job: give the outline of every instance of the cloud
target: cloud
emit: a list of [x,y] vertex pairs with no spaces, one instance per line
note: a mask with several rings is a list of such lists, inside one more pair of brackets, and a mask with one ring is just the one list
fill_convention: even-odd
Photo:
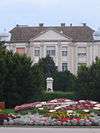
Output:
[[1,17],[0,24],[0,31],[2,27],[9,27],[18,23],[21,24],[29,24],[29,25],[34,22],[35,23],[42,22],[46,22],[51,25],[52,24],[58,23],[60,22],[73,23],[77,24],[82,22],[83,21],[88,23],[92,25],[94,24],[96,25],[100,25],[100,19],[99,21],[100,15],[100,6],[100,0],[1,0],[0,3],[0,19]]
[[59,3],[61,1],[59,0],[2,0],[4,1],[0,1],[0,7],[4,7],[8,6],[12,7],[10,6],[15,6],[15,7],[21,4],[26,5],[30,5],[36,7],[46,7],[50,5],[55,5]]

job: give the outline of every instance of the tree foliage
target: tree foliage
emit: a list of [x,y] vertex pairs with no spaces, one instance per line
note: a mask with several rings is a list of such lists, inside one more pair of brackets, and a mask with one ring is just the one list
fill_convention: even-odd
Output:
[[82,66],[78,72],[77,83],[77,93],[76,93],[78,97],[79,98],[88,99],[100,101],[100,59],[96,58],[96,62],[93,63],[90,67]]
[[82,66],[81,67],[78,72],[77,79],[76,81],[76,77],[67,70],[64,72],[60,72],[58,71],[52,58],[48,56],[45,58],[40,59],[38,63],[32,66],[32,62],[30,58],[25,55],[14,54],[13,52],[5,50],[4,42],[0,42],[0,100],[6,102],[7,107],[10,107],[31,101],[34,97],[41,96],[46,88],[46,78],[49,77],[53,77],[54,81],[54,90],[66,92],[67,91],[76,91],[76,94],[78,98],[83,99],[89,99],[96,100],[100,101],[100,59],[96,58],[96,62],[91,65],[90,67]]
[[6,44],[2,41],[0,41],[0,51],[5,51],[5,47],[6,48],[4,44]]
[[0,49],[0,100],[5,101],[6,105],[9,107],[11,107],[20,104],[24,103],[30,100],[34,95],[41,93],[41,92],[43,88],[41,85],[43,81],[42,80],[42,75],[39,69],[37,69],[34,67],[32,65],[31,59],[25,55],[14,54],[11,52],[7,51],[2,53],[1,47]]
[[46,89],[46,83],[45,85],[46,81],[47,76],[48,77],[52,77],[54,80],[54,90],[59,91],[72,91],[74,87],[75,83],[75,76],[72,74],[67,70],[64,72],[60,72],[56,69],[58,68],[56,67],[54,62],[52,58],[48,56],[45,58],[43,58],[39,60],[38,65],[40,67],[43,74],[45,87]]
[[67,70],[63,72],[58,72],[55,74],[54,81],[54,90],[67,92],[68,91],[74,91],[76,79],[76,77]]
[[45,57],[47,58],[41,58],[38,63],[38,65],[41,69],[44,75],[45,80],[47,77],[54,77],[54,76],[57,71],[57,67],[56,67],[54,62],[52,58],[48,56]]

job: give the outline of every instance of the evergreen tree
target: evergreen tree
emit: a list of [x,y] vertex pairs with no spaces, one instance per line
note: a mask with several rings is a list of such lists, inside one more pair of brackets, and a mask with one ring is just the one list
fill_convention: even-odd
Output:
[[25,55],[13,54],[12,52],[6,51],[4,55],[0,56],[0,90],[0,100],[5,101],[7,107],[11,107],[17,105],[28,102],[29,101],[36,95],[36,92],[41,93],[41,91],[39,91],[43,88],[41,87],[42,77],[40,71],[33,68],[32,63],[30,58]]
[[93,63],[90,67],[82,66],[79,71],[78,73],[77,82],[77,93],[76,93],[78,97],[79,98],[88,99],[100,101],[100,59],[96,58],[96,62]]
[[76,91],[74,90],[75,88],[76,77],[67,70],[63,72],[58,72],[55,74],[54,81],[54,90],[67,92],[68,91]]
[[4,61],[5,57],[5,51],[6,53],[5,49],[4,42],[0,42],[0,100],[2,101],[4,97],[4,94],[3,87],[5,83],[5,79],[7,71],[6,66],[5,59]]
[[42,58],[38,60],[40,61],[36,64],[35,65],[36,69],[39,69],[41,71],[43,79],[42,82],[41,87],[42,85],[44,89],[45,88],[46,91],[46,81],[47,77],[51,77],[54,78],[55,74],[57,71],[57,67],[56,67],[54,62],[52,58],[48,56],[44,57],[46,58]]
[[72,74],[67,70],[64,72],[60,72],[56,69],[58,68],[56,67],[54,62],[52,58],[48,56],[45,58],[40,59],[37,65],[40,67],[43,74],[45,87],[46,89],[46,83],[45,85],[46,81],[47,76],[48,77],[52,77],[54,80],[54,90],[59,91],[72,91],[75,85],[75,80],[76,80],[74,75]]
[[38,64],[42,71],[44,75],[45,80],[47,77],[54,77],[54,76],[57,71],[57,67],[56,67],[54,62],[52,58],[48,56],[45,57],[47,58],[41,58],[38,63]]

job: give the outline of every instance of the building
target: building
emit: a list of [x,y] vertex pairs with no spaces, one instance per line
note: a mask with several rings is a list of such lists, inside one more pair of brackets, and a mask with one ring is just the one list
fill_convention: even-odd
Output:
[[96,32],[85,24],[84,22],[82,26],[73,26],[71,23],[70,26],[66,26],[65,23],[61,23],[61,26],[44,26],[43,23],[40,23],[39,26],[35,27],[32,27],[24,25],[18,25],[10,31],[11,35],[11,37],[10,42],[6,44],[7,48],[8,49],[21,54],[26,53],[28,57],[29,56],[30,56],[33,62],[33,64],[38,62],[39,58],[46,57],[46,55],[48,55],[52,57],[59,71],[65,71],[67,68],[71,73],[76,74],[77,74],[78,67],[83,64],[84,65],[85,64],[88,66],[92,64],[97,56],[100,57],[100,32],[98,31]]
[[10,33],[6,32],[2,32],[1,34],[0,32],[0,41],[6,41],[4,42],[9,41],[10,41]]

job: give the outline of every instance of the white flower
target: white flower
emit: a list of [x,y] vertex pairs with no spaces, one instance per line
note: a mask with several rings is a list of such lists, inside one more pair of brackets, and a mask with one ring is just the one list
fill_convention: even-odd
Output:
[[89,110],[82,110],[85,112],[89,112]]
[[37,108],[42,106],[42,104],[38,104],[34,107],[38,107]]
[[73,113],[73,110],[67,110],[67,113]]
[[55,112],[57,110],[49,110],[49,112]]
[[39,110],[43,110],[43,108],[38,108]]
[[98,102],[92,101],[89,102],[92,104],[96,104]]
[[100,104],[96,104],[95,106],[99,108],[100,108]]
[[41,102],[42,105],[46,105],[46,102]]
[[57,102],[57,99],[53,99],[55,100],[51,100],[50,103],[54,103]]
[[98,110],[100,110],[100,107],[93,107],[93,109]]

